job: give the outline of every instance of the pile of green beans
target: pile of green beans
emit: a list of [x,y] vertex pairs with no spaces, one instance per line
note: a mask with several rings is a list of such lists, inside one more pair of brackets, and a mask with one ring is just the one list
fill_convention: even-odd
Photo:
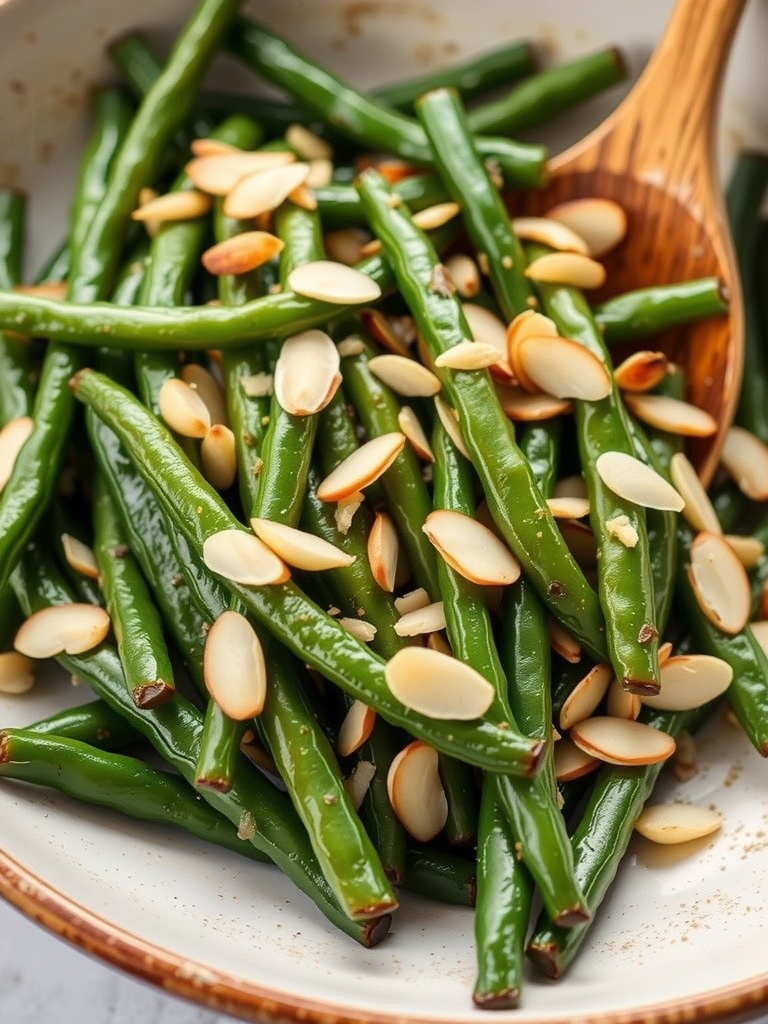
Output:
[[[22,619],[52,606],[84,602],[106,607],[113,630],[97,648],[57,658],[97,699],[21,729],[0,730],[0,777],[41,785],[131,816],[174,825],[205,841],[278,865],[340,931],[367,947],[385,939],[403,887],[444,902],[475,907],[476,1007],[498,1009],[519,1005],[525,955],[550,978],[562,974],[585,939],[662,766],[606,765],[582,783],[557,782],[553,711],[594,664],[608,661],[627,692],[652,694],[659,686],[659,648],[676,602],[679,649],[713,653],[735,669],[727,699],[757,750],[768,755],[768,659],[749,628],[727,637],[701,614],[685,570],[693,532],[676,514],[641,510],[603,485],[593,465],[603,450],[633,454],[665,476],[680,439],[646,434],[630,416],[616,384],[601,401],[576,400],[573,415],[516,426],[504,412],[493,372],[442,368],[437,360],[471,334],[466,311],[441,261],[458,251],[476,258],[482,272],[476,302],[506,323],[536,307],[611,372],[613,343],[651,346],[654,334],[728,310],[717,279],[678,282],[609,298],[593,308],[573,286],[532,283],[525,265],[548,250],[517,238],[500,190],[542,185],[547,174],[545,149],[511,138],[623,79],[623,61],[613,48],[540,71],[531,43],[515,43],[456,67],[364,95],[266,28],[238,15],[238,0],[202,0],[164,62],[139,34],[119,40],[109,51],[127,86],[103,89],[93,99],[91,135],[81,161],[67,238],[37,280],[66,282],[66,302],[21,289],[26,198],[10,190],[0,196],[0,422],[31,416],[35,424],[0,495],[0,651],[10,651]],[[285,200],[264,219],[283,245],[279,256],[251,271],[214,278],[201,268],[202,251],[255,228],[231,218],[217,196],[208,213],[143,229],[130,221],[143,187],[180,194],[195,189],[184,168],[194,139],[243,150],[290,148],[289,126],[309,127],[334,153],[333,180]],[[378,240],[381,249],[355,265],[381,288],[377,311],[419,340],[407,353],[433,369],[456,420],[455,433],[424,395],[405,399],[376,375],[373,360],[392,345],[357,307],[292,292],[291,271],[320,260],[339,229]],[[737,421],[768,445],[764,298],[753,269],[767,251],[757,216],[768,176],[768,159],[752,155],[738,162],[728,203],[745,285],[748,369]],[[256,587],[209,570],[204,543],[223,529],[247,534],[253,517],[311,532],[352,557],[351,564]],[[448,651],[491,684],[491,706],[475,720],[442,720],[402,704],[388,687],[387,662],[416,643]],[[211,625],[231,610],[247,617],[264,650],[268,679],[263,711],[246,722],[232,719],[206,689],[205,650]],[[162,386],[193,367],[220,389],[234,453],[234,482],[218,492],[206,478],[198,441],[174,436],[160,414]],[[286,338],[310,329],[324,330],[340,348],[340,385],[324,408],[304,417],[283,409],[276,394],[243,387],[245,381],[270,380]],[[423,523],[441,511],[489,521],[523,568],[502,595],[472,580],[428,542]],[[370,439],[400,431],[405,403],[430,442],[429,462],[410,443],[366,493],[350,521],[318,497],[319,483]],[[445,827],[425,842],[413,838],[389,796],[387,776],[398,753],[416,740],[435,748],[447,808]],[[576,557],[548,504],[558,478],[576,474],[586,480],[597,569]],[[208,63],[222,47],[289,95],[279,101],[200,90]],[[768,513],[721,481],[712,496],[725,528],[768,542]],[[383,589],[368,555],[371,530],[378,512],[386,512],[401,545],[393,589]],[[398,599],[417,589],[442,610],[444,627],[427,637],[398,635]],[[336,753],[342,722],[358,701],[376,715],[372,727],[348,757]],[[424,233],[412,214],[450,199],[459,205],[461,226]],[[643,722],[676,738],[705,714],[646,711]],[[63,532],[93,548],[96,580],[66,561]],[[580,664],[568,667],[549,638],[552,619],[573,638]],[[768,559],[762,556],[752,575],[755,609],[767,608]],[[605,525],[623,516],[637,528],[635,547],[615,542]],[[680,394],[681,378],[670,370],[656,391]],[[372,635],[364,642],[345,623],[362,619]],[[351,783],[364,771],[373,778],[357,798]],[[392,184],[384,172],[394,159],[404,175]]]

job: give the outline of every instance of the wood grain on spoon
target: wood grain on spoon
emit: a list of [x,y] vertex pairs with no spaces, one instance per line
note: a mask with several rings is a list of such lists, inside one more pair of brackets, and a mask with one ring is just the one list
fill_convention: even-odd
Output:
[[747,0],[679,0],[659,45],[634,88],[617,109],[597,129],[551,162],[551,182],[542,192],[528,193],[514,209],[538,215],[557,203],[577,197],[597,196],[616,199],[628,214],[628,235],[616,251],[605,258],[609,278],[600,298],[639,287],[712,275],[719,276],[732,301],[729,316],[710,319],[670,333],[653,342],[687,370],[688,399],[711,414],[719,424],[714,436],[690,441],[690,457],[705,482],[713,473],[722,441],[734,412],[742,366],[743,324],[738,277],[729,235],[715,151],[715,127],[720,87],[730,46]]

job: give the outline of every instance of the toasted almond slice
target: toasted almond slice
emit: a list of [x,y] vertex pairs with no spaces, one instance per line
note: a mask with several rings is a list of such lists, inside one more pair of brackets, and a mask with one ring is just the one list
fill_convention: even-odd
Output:
[[399,614],[403,616],[411,612],[425,607],[431,602],[427,591],[423,588],[419,587],[399,597],[394,599],[394,605]]
[[554,763],[556,779],[559,783],[569,782],[582,777],[598,768],[601,762],[597,759],[579,748],[570,738],[564,737],[555,744],[554,751]]
[[579,565],[584,570],[594,569],[597,564],[597,549],[596,540],[592,529],[580,521],[570,520],[558,520],[557,525],[569,550]]
[[[330,184],[333,180],[334,168],[330,159],[318,157],[309,160],[310,171],[304,184],[305,189],[312,190],[322,188]],[[315,208],[317,204],[315,201]]]
[[372,624],[360,618],[348,617],[341,617],[336,620],[353,636],[362,643],[369,643],[375,638],[377,631],[376,627]]
[[467,459],[471,458],[463,439],[458,423],[458,418],[455,410],[444,401],[440,395],[435,395],[433,400],[438,417],[442,425],[456,449]]
[[768,501],[768,446],[749,430],[733,425],[727,433],[720,456],[721,463],[743,493],[749,498],[755,501]]
[[226,142],[213,138],[196,138],[190,144],[190,149],[194,156],[205,156],[227,154],[235,154],[244,152],[241,148]]
[[614,369],[614,378],[617,385],[622,391],[637,392],[649,391],[663,379],[668,370],[668,359],[663,352],[643,350],[631,354]]
[[754,637],[764,652],[768,655],[768,620],[762,619],[751,623],[749,627]]
[[339,533],[346,536],[350,528],[356,513],[366,498],[361,491],[356,491],[338,500],[334,514],[334,519]]
[[659,645],[658,652],[658,661],[659,667],[663,666],[669,659],[672,655],[673,649],[673,643],[667,641]]
[[624,403],[636,417],[643,422],[658,429],[684,436],[703,437],[711,436],[717,429],[717,422],[705,411],[687,402],[666,395],[638,394],[628,393],[624,395]]
[[289,565],[307,571],[318,571],[349,566],[355,561],[355,557],[321,538],[315,535],[272,520],[260,518],[251,518],[250,523],[255,535]]
[[418,841],[425,842],[435,838],[445,826],[448,814],[448,806],[438,769],[438,755],[434,749],[422,741],[414,741],[397,754],[390,765],[387,778],[387,786],[390,802],[399,821],[410,835]]
[[435,632],[427,634],[426,643],[428,648],[443,654],[449,657],[453,657],[453,652],[448,642],[444,632]]
[[250,398],[267,397],[272,395],[274,388],[273,375],[263,372],[240,377],[240,386],[246,396]]
[[558,723],[558,728],[563,732],[568,730],[575,724],[588,718],[592,715],[607,693],[610,684],[614,676],[612,667],[605,663],[598,663],[592,667],[580,681],[573,688],[561,707]]
[[401,637],[409,637],[438,632],[446,628],[446,622],[443,601],[435,602],[417,610],[406,613],[395,623],[394,628],[396,634]]
[[93,549],[77,538],[66,532],[61,535],[62,546],[65,559],[70,567],[75,571],[89,578],[97,580],[100,574]]
[[465,339],[439,355],[434,362],[435,366],[463,370],[474,370],[488,368],[498,362],[498,352],[493,346]]
[[584,751],[602,761],[613,764],[639,765],[654,764],[667,760],[675,751],[675,741],[669,734],[638,722],[604,716],[596,716],[577,723],[570,731],[570,736],[574,743]]
[[444,720],[472,720],[484,715],[493,701],[494,695],[493,687],[480,673],[463,662],[428,648],[409,646],[398,651],[385,665],[385,680],[392,694],[405,706],[430,718]]
[[617,246],[625,237],[627,229],[627,217],[622,207],[612,200],[597,198],[585,198],[572,200],[561,203],[547,211],[546,216],[566,225],[578,234],[587,244],[590,256],[596,258],[605,254]]
[[461,211],[460,205],[452,201],[446,201],[420,210],[414,213],[412,217],[413,223],[423,231],[435,230],[454,219]]
[[725,534],[725,539],[734,551],[746,569],[750,570],[757,566],[765,554],[765,545],[755,537],[730,534]]
[[342,757],[349,756],[362,746],[370,736],[376,719],[376,712],[360,700],[355,700],[350,706],[340,726],[337,741],[337,752]]
[[733,677],[733,669],[728,663],[719,658],[707,655],[682,655],[668,658],[660,670],[661,686],[660,692],[654,696],[641,696],[643,703],[658,709],[676,711],[691,710],[699,707],[721,695],[727,690]]
[[246,618],[238,612],[229,610],[222,613],[211,626],[206,638],[203,656],[203,674],[205,683],[211,697],[227,716],[237,721],[244,721],[260,714],[263,709],[267,688],[267,675],[263,649],[256,632]]
[[305,163],[293,163],[288,165],[280,166],[250,174],[240,179],[228,193],[224,201],[223,208],[225,215],[237,219],[245,219],[254,218],[274,210],[290,196],[292,192],[305,182],[311,168]]
[[440,392],[441,384],[438,378],[429,370],[413,359],[396,354],[385,354],[368,359],[367,367],[376,377],[398,394],[408,397],[430,397]]
[[608,536],[612,537],[628,548],[633,548],[639,543],[639,533],[637,528],[626,514],[621,514],[605,521],[605,529]]
[[643,810],[635,823],[635,830],[646,839],[659,844],[667,845],[678,844],[700,839],[721,829],[722,821],[720,815],[712,809],[678,802],[661,804],[647,805]]
[[21,294],[34,296],[59,301],[63,301],[67,298],[68,286],[67,280],[44,282],[36,284],[17,284],[13,286],[13,291]]
[[681,511],[684,506],[684,501],[677,491],[658,473],[633,456],[620,451],[607,451],[598,456],[595,465],[598,475],[606,487],[614,493],[628,501],[641,506],[663,510]]
[[750,615],[751,597],[749,581],[745,568],[734,551],[722,536],[702,531],[695,538],[690,547],[689,556],[688,577],[700,608],[711,622],[725,633],[732,635],[741,631],[749,620]]
[[532,337],[559,337],[557,327],[551,319],[532,309],[528,309],[517,315],[508,326],[506,336],[508,363],[514,376],[522,388],[531,393],[539,393],[541,390],[527,374],[524,365],[521,365],[518,355],[519,346],[526,339]]
[[588,256],[577,253],[555,252],[545,254],[532,261],[525,270],[525,275],[532,280],[563,285],[586,290],[601,287],[605,282],[606,274],[604,266]]
[[496,392],[501,406],[506,416],[512,420],[522,422],[539,422],[567,414],[572,410],[572,403],[568,400],[558,399],[548,394],[536,393],[531,393],[515,386],[496,384]]
[[343,264],[323,260],[305,264],[294,269],[289,275],[287,284],[296,294],[333,304],[352,305],[376,301],[381,295],[381,290],[377,283],[365,274]]
[[211,200],[209,196],[196,190],[182,190],[155,197],[131,213],[132,219],[137,221],[161,223],[194,219],[203,216],[211,209]]
[[220,383],[207,368],[197,363],[186,363],[181,370],[181,379],[196,391],[208,408],[212,424],[227,424],[226,402],[223,389]]
[[217,574],[238,583],[256,586],[284,583],[291,575],[285,563],[265,544],[254,535],[244,530],[234,529],[225,529],[206,538],[203,545],[203,559],[208,569]]
[[14,651],[0,653],[0,694],[9,695],[21,695],[32,689],[35,684],[34,661],[25,655]]
[[589,514],[590,508],[589,500],[584,497],[555,497],[546,500],[546,502],[552,515],[556,518],[571,519],[581,519],[585,517]]
[[371,761],[361,760],[355,764],[349,777],[343,781],[354,810],[359,810],[374,778],[376,773],[376,767]]
[[722,530],[716,511],[694,468],[683,452],[676,452],[670,460],[670,478],[684,502],[683,517],[695,531],[706,531],[719,534]]
[[301,124],[296,123],[290,125],[285,132],[285,141],[301,160],[330,159],[333,155],[333,151],[328,142]]
[[611,393],[611,377],[605,366],[596,356],[580,343],[560,337],[525,337],[517,345],[513,369],[521,368],[525,377],[533,383],[537,389],[562,399],[579,399],[589,401],[599,401]]
[[275,367],[274,378],[274,391],[280,406],[292,415],[301,416],[313,415],[325,408],[332,399],[341,381],[339,352],[330,336],[321,330],[311,329],[289,337],[284,341]]
[[205,478],[216,490],[223,491],[228,490],[234,482],[237,474],[237,465],[235,439],[233,432],[222,423],[213,424],[202,440],[200,453],[201,457],[201,467]]
[[32,432],[34,425],[33,419],[28,416],[22,416],[8,421],[0,431],[0,491],[4,488],[12,473],[19,452]]
[[588,255],[588,243],[566,224],[548,217],[519,217],[513,219],[511,223],[514,232],[520,240],[537,242],[559,251],[573,252]]
[[362,229],[355,227],[350,227],[328,231],[324,235],[324,245],[325,251],[331,260],[352,267],[363,259],[362,248],[369,239],[369,234]]
[[553,489],[553,496],[556,498],[577,498],[586,499],[588,496],[587,486],[583,476],[580,474],[575,474],[557,479]]
[[551,648],[566,661],[575,665],[581,660],[582,652],[580,644],[570,632],[556,619],[549,617],[547,623],[548,640]]
[[506,585],[515,582],[519,577],[521,570],[519,562],[500,538],[477,520],[463,514],[449,510],[439,509],[429,514],[422,528],[430,541],[449,565],[470,581],[482,585]]
[[338,342],[336,346],[341,359],[346,358],[360,356],[365,350],[365,345],[360,337],[351,336]]
[[163,383],[159,391],[158,402],[160,415],[170,429],[185,437],[203,438],[211,427],[210,413],[204,401],[196,391],[181,379],[171,378]]
[[481,287],[481,279],[479,269],[475,261],[467,255],[459,253],[447,258],[446,267],[456,287],[458,294],[463,299],[470,299],[476,297]]
[[247,231],[236,235],[212,246],[203,253],[201,258],[203,266],[211,275],[236,275],[246,273],[266,263],[279,253],[284,247],[283,241],[268,232],[258,231]]
[[428,462],[434,461],[434,455],[421,422],[415,412],[408,406],[403,406],[398,413],[398,423],[401,430],[419,457]]
[[639,716],[642,706],[642,701],[639,695],[626,689],[619,679],[614,678],[608,689],[606,703],[606,712],[611,717],[635,721]]
[[14,649],[30,658],[43,659],[63,653],[78,654],[91,650],[104,640],[110,630],[110,618],[106,611],[99,606],[82,603],[48,606],[34,613],[22,623],[14,638]]
[[381,345],[386,350],[395,354],[409,356],[417,334],[415,323],[412,317],[406,315],[402,316],[387,315],[376,309],[362,309],[358,315],[365,328]]
[[376,515],[367,540],[367,554],[372,574],[377,584],[386,592],[390,593],[394,590],[400,544],[396,528],[392,519],[386,512],[379,511]]
[[462,308],[472,339],[476,342],[494,348],[498,354],[496,366],[505,378],[510,377],[512,373],[508,360],[506,333],[506,328],[504,324],[495,314],[483,307],[469,302],[463,302]]
[[219,196],[227,196],[234,188],[240,180],[250,175],[284,166],[295,162],[295,155],[288,151],[271,151],[249,152],[238,151],[234,153],[223,153],[206,155],[195,158],[186,165],[185,172],[196,187],[209,194]]
[[[306,183],[309,181],[309,174],[306,181],[294,189],[289,194],[288,199],[295,205],[309,211],[317,210],[318,204],[314,190]],[[313,171],[310,165],[310,174]]]
[[402,450],[406,439],[404,435],[398,432],[392,432],[374,438],[364,444],[339,464],[319,485],[317,491],[317,498],[322,502],[338,501],[359,491],[368,486],[385,472]]

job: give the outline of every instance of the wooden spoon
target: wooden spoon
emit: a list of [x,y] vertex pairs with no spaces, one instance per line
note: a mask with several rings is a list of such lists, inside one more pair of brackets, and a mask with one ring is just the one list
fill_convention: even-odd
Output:
[[551,183],[540,193],[529,193],[523,200],[525,211],[540,214],[556,203],[581,196],[609,197],[620,203],[628,215],[628,236],[616,251],[605,258],[609,281],[605,296],[640,287],[713,275],[720,277],[731,298],[730,315],[706,320],[653,341],[652,348],[661,347],[686,370],[689,400],[709,412],[720,423],[716,436],[691,443],[689,453],[702,479],[708,482],[714,472],[721,444],[735,410],[743,358],[743,322],[738,275],[730,240],[715,153],[715,124],[719,91],[729,49],[746,0],[679,0],[661,40],[633,90],[600,126],[551,162]]

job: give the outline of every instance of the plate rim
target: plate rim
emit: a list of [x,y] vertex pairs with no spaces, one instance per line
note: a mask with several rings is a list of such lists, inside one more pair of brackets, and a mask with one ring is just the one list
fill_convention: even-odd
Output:
[[[229,1013],[248,1021],[288,1022],[296,1024],[445,1024],[440,1016],[389,1014],[358,1010],[289,993],[280,992],[179,955],[117,925],[59,891],[0,847],[0,896],[28,918],[56,936],[104,963],[176,996],[217,1011]],[[624,1010],[575,1016],[529,1017],[524,1009],[511,1011],[513,1024],[679,1024],[680,1020],[733,1022],[748,1019],[768,1007],[768,971],[728,986],[704,992],[692,1000],[683,998]],[[478,1024],[478,1012],[470,1016],[454,1019],[450,1024]],[[489,1024],[499,1016],[490,1015]]]

